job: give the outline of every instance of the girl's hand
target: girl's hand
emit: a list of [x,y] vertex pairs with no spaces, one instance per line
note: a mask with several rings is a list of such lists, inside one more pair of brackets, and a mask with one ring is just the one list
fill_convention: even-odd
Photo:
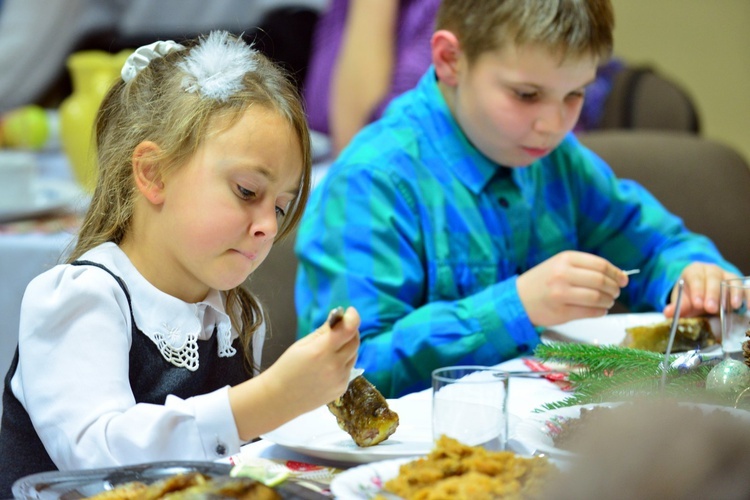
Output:
[[303,412],[308,411],[327,403],[342,395],[347,389],[350,372],[357,358],[359,343],[358,329],[360,324],[360,318],[356,310],[350,306],[346,311],[342,320],[331,330],[328,320],[311,334],[297,341],[285,352],[269,370],[274,369],[275,376],[286,380],[285,389],[288,395],[296,400]]
[[[691,317],[708,314],[715,315],[719,313],[720,297],[720,282],[726,279],[739,278],[739,276],[726,271],[714,264],[695,262],[686,267],[681,274],[680,278],[685,281],[681,305],[680,317]],[[674,317],[678,288],[676,284],[671,293],[670,303],[665,308],[663,312],[666,317]],[[731,297],[735,307],[740,307],[742,296]]]
[[516,283],[518,293],[530,320],[535,326],[548,326],[562,323],[576,319],[602,316],[606,314],[620,294],[620,289],[628,284],[628,277],[624,272],[601,257],[579,251],[564,251],[550,258],[519,276]]
[[300,415],[332,401],[343,394],[348,386],[350,372],[357,358],[360,320],[358,312],[350,306],[346,311],[342,320],[331,329],[327,322],[312,333],[291,345],[272,366],[258,376],[230,389],[230,401],[240,437],[246,441],[273,429]]

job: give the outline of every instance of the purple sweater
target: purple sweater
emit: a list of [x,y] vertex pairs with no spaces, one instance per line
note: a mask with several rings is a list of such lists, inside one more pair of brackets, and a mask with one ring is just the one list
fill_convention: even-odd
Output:
[[[393,98],[405,91],[414,87],[431,63],[430,39],[433,31],[436,14],[440,0],[400,0],[396,34],[396,55],[394,71],[388,92],[373,112],[370,121],[378,118]],[[344,31],[349,0],[331,0],[331,4],[319,20],[314,35],[309,68],[303,90],[310,127],[314,130],[329,134],[329,108],[332,74]]]

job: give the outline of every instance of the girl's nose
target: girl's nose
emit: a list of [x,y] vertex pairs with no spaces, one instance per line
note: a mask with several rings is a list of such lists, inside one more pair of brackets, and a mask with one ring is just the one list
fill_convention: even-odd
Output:
[[269,208],[264,207],[253,215],[256,215],[251,222],[249,228],[250,234],[257,238],[268,239],[266,238],[274,239],[278,231],[278,222],[275,204]]

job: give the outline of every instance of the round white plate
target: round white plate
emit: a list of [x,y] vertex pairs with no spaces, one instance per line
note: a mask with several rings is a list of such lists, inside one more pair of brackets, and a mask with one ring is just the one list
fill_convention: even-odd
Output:
[[[562,462],[575,457],[575,453],[555,447],[553,436],[559,433],[561,424],[567,420],[579,418],[582,408],[591,409],[598,407],[615,407],[623,403],[614,402],[608,403],[577,405],[539,413],[531,413],[515,427],[508,444],[510,448],[520,454],[546,453],[553,461]],[[696,406],[707,412],[718,410],[724,411],[746,420],[750,421],[750,413],[744,410],[740,410],[728,407],[694,403],[680,403],[681,405]]]
[[329,486],[334,498],[350,500],[369,500],[381,492],[384,483],[398,476],[401,465],[414,459],[405,459],[401,458],[381,461],[354,467],[336,475]]
[[347,433],[339,428],[335,416],[324,406],[302,415],[271,432],[260,437],[276,444],[306,455],[335,461],[355,463],[367,463],[382,460],[425,455],[430,452],[433,446],[431,431],[431,398],[422,399],[410,398],[404,400],[394,399],[388,400],[389,407],[399,415],[399,425],[394,434],[381,443],[370,447],[358,447]]
[[654,312],[642,313],[611,314],[602,317],[582,319],[548,327],[542,334],[542,340],[549,341],[564,341],[598,345],[618,345],[625,339],[626,333],[625,329],[636,326],[648,325],[664,321],[666,319],[663,314]]
[[529,455],[536,453],[544,453],[553,459],[568,459],[574,457],[574,453],[555,447],[553,437],[560,432],[560,426],[567,420],[579,418],[582,408],[591,409],[598,406],[611,407],[619,403],[604,403],[602,404],[576,405],[546,412],[530,414],[517,425],[507,445],[517,453]]
[[33,195],[25,204],[18,205],[11,207],[0,207],[0,222],[7,222],[38,217],[61,209],[83,204],[86,196],[75,183],[60,179],[36,179],[32,187]]

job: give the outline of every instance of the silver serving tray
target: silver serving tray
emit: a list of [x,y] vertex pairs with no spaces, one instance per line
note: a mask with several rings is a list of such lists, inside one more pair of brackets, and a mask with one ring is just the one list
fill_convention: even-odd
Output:
[[71,471],[56,471],[33,474],[17,480],[11,488],[15,499],[44,499],[69,500],[85,498],[116,487],[122,484],[134,481],[138,481],[148,484],[180,473],[199,472],[211,477],[224,476],[228,475],[232,468],[231,464],[211,462],[169,461],[118,467]]
[[[199,472],[211,477],[228,476],[233,466],[227,463],[190,461],[166,461],[128,466],[74,471],[56,471],[33,474],[17,480],[11,489],[15,499],[74,500],[85,498],[114,488],[127,482],[138,481],[148,484],[180,473]],[[330,497],[289,480],[274,488],[284,500],[329,500]]]

